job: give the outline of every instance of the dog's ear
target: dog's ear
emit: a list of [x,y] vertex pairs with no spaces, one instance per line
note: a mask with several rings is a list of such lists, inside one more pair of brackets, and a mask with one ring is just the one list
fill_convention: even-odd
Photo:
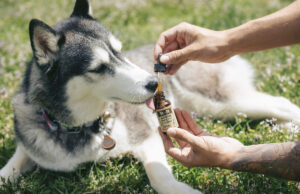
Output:
[[34,57],[39,65],[43,66],[50,63],[51,61],[55,60],[57,53],[62,44],[66,41],[64,35],[60,35],[53,29],[42,21],[36,19],[32,19],[29,26],[30,39]]
[[88,0],[76,0],[75,7],[74,5],[73,14],[72,12],[71,17],[80,17],[93,18],[91,17],[92,15],[92,9],[90,5]]

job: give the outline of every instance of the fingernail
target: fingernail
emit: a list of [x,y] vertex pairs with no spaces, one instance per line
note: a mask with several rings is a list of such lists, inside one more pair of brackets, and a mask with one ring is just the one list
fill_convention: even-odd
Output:
[[168,63],[169,61],[169,56],[165,55],[163,55],[160,57],[160,61],[163,63]]
[[168,135],[173,137],[174,136],[176,135],[176,130],[173,128],[169,128],[167,131],[167,133]]

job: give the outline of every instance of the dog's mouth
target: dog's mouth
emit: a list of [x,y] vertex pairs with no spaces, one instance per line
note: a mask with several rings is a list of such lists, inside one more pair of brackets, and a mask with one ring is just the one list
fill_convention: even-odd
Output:
[[152,97],[145,101],[141,102],[137,102],[129,101],[131,102],[125,101],[123,99],[116,97],[112,97],[113,101],[114,100],[125,102],[136,105],[144,104],[145,103],[148,108],[154,111],[155,109],[154,104],[153,97]]
[[154,105],[154,101],[153,98],[151,98],[146,101],[146,106],[150,109],[154,111],[155,109]]

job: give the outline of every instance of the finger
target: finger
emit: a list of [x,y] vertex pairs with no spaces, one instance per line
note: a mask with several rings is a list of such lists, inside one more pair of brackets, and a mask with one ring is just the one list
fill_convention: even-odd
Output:
[[184,111],[182,110],[181,110],[177,108],[174,110],[179,126],[179,128],[181,128],[187,131],[188,131],[188,132],[193,134],[193,130],[192,132],[188,125],[186,121],[184,120],[182,112]]
[[185,38],[184,38],[181,36],[177,36],[177,43],[178,41],[179,48],[183,48],[186,47],[186,43]]
[[166,65],[166,73],[164,74],[174,75],[182,65],[186,64],[188,61],[185,61],[179,64],[172,64]]
[[198,135],[202,133],[203,132],[193,119],[189,113],[187,111],[183,110],[182,112],[182,116],[184,120],[187,124],[189,128],[194,133],[192,134]]
[[163,51],[165,47],[168,42],[171,42],[175,40],[177,35],[177,32],[175,28],[177,26],[173,27],[160,34],[160,35],[156,42],[154,49],[154,60],[157,61],[158,57],[159,54]]
[[179,128],[169,128],[167,131],[168,136],[175,138],[176,140],[180,140],[190,144],[190,145],[195,146],[197,145],[197,140],[196,136],[183,129]]
[[178,43],[176,41],[172,41],[172,42],[165,46],[164,51],[163,49],[163,53],[168,53],[172,51],[176,50],[180,47],[178,47]]
[[154,47],[154,61],[157,61],[158,59],[158,55],[162,53],[162,49],[163,49],[161,45],[156,44]]
[[[182,110],[181,110],[177,108],[174,110],[176,117],[177,121],[179,125],[179,127],[192,133],[188,127],[188,126],[184,119],[182,115]],[[182,148],[186,147],[188,144],[187,142],[181,141],[180,140],[176,140],[180,146]]]
[[[188,126],[187,125],[186,126],[184,122],[183,124],[184,119],[182,118],[181,111],[179,109],[175,109],[174,112],[178,123],[180,128],[186,129],[184,128]],[[177,140],[176,140],[180,147],[183,148],[188,145],[188,143],[183,141]]]
[[180,67],[186,63],[188,62],[186,61],[183,62],[179,64],[176,64],[171,66],[168,72],[168,74],[173,75],[177,72]]
[[177,50],[172,51],[163,55],[160,59],[161,62],[168,65],[169,64],[181,64],[189,60],[190,56],[191,54],[192,56],[192,48],[191,46],[187,46],[187,47]]
[[162,133],[161,128],[159,128],[159,132],[163,140],[164,147],[167,154],[168,154],[175,159],[182,163],[186,162],[185,161],[184,159],[185,157],[182,153],[182,151],[174,146],[174,144],[173,144],[171,139],[166,135]]
[[176,139],[175,140],[179,145],[181,149],[185,148],[186,147],[190,147],[190,145],[186,142]]
[[[164,142],[168,143],[168,141],[170,141],[169,144],[171,141],[172,145],[170,146],[174,146],[173,142],[171,140],[168,136],[163,133],[162,132],[160,127],[159,126],[159,131],[161,136],[162,136]],[[181,148],[185,147],[187,144],[188,143],[178,140],[175,141],[179,144],[179,145]]]
[[174,110],[179,126],[179,127],[187,130],[189,129],[187,124],[183,117],[182,112],[180,109],[176,109]]
[[174,147],[174,148],[169,149],[167,153],[176,160],[182,163],[186,163],[186,157],[182,152],[180,149]]

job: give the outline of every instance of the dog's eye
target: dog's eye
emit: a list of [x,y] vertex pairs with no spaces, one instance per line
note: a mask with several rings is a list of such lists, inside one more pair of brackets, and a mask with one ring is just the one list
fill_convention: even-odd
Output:
[[114,74],[114,70],[110,67],[105,64],[100,65],[98,68],[91,70],[87,71],[91,73],[103,74],[107,73],[112,74]]

